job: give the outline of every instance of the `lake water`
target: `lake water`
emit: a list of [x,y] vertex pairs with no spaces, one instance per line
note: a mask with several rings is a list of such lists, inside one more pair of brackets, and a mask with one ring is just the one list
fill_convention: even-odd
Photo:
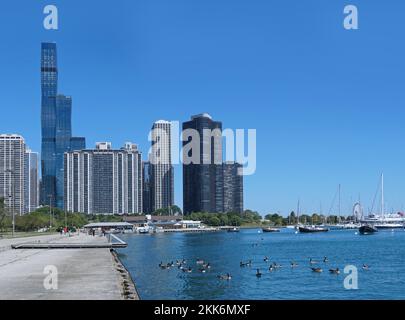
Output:
[[[220,232],[199,234],[193,233],[166,233],[146,235],[130,234],[122,235],[122,239],[129,244],[128,248],[118,250],[122,261],[131,274],[142,299],[191,299],[222,299],[226,300],[253,299],[265,300],[270,299],[405,299],[405,230],[381,231],[374,235],[364,236],[356,234],[357,230],[341,230],[315,234],[296,234],[295,230],[284,229],[279,233],[261,233],[261,229],[245,229],[238,233]],[[344,275],[343,270],[346,265],[355,265],[358,269],[358,290],[348,290],[344,288]],[[185,258],[188,265],[193,268],[193,273],[185,273],[175,267],[163,271],[159,266],[159,262],[167,263]],[[207,261],[212,267],[207,273],[198,272],[197,258]],[[309,257],[320,262],[316,265],[323,269],[322,273],[311,272]],[[281,264],[282,268],[272,272],[268,270],[271,261]],[[216,275],[228,273],[232,275],[231,281],[219,280]],[[252,260],[252,267],[241,268],[239,263],[243,261]],[[340,267],[341,275],[330,274],[328,269]],[[294,269],[290,267],[291,260],[296,262],[300,265]],[[257,278],[255,274],[258,267],[263,277]],[[363,263],[369,265],[369,270],[362,270]],[[329,262],[323,263],[323,256],[328,257]],[[269,256],[270,262],[263,261],[265,256]]]

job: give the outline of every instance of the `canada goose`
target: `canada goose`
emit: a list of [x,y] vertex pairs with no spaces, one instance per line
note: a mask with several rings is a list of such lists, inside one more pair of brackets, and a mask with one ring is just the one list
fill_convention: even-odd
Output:
[[198,264],[204,264],[204,260],[200,259],[197,259],[196,262]]
[[335,268],[337,269],[330,269],[329,272],[333,274],[340,274],[340,272],[339,268]]
[[291,268],[299,267],[297,266],[299,265],[295,262],[291,262]]
[[314,264],[318,263],[318,262],[314,260],[311,258],[310,257],[310,262],[309,260],[310,264]]
[[256,276],[257,278],[258,276],[258,278],[262,276],[262,275],[259,269],[257,269]]
[[365,270],[369,270],[370,266],[366,264],[363,264],[362,269]]
[[321,268],[311,268],[313,272],[320,273],[323,271]]
[[324,263],[326,263],[330,260],[325,256],[323,260]]
[[218,275],[217,278],[221,280],[231,280],[232,277],[231,276],[228,272],[226,275]]
[[268,262],[269,260],[270,259],[266,256],[263,260],[264,262]]

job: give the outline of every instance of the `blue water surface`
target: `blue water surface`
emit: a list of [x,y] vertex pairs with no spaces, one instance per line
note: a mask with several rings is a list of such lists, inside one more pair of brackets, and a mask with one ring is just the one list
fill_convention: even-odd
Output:
[[[260,229],[245,229],[238,233],[221,232],[207,233],[166,233],[145,235],[131,234],[122,235],[122,239],[129,243],[128,248],[119,250],[120,259],[132,275],[141,299],[168,299],[172,300],[222,299],[226,300],[255,299],[265,300],[276,299],[405,299],[405,234],[403,230],[379,232],[375,235],[363,236],[357,234],[357,230],[340,230],[314,234],[300,234],[291,229],[284,229],[279,233],[262,233]],[[358,290],[346,290],[343,283],[346,276],[342,270],[348,265],[355,265],[358,269]],[[184,273],[176,267],[163,271],[159,266],[160,262],[166,263],[186,258],[187,265],[193,268],[193,273]],[[212,267],[207,273],[198,272],[199,267],[195,262],[198,258],[209,262]],[[310,257],[319,262],[315,265],[323,269],[322,273],[313,273],[309,261]],[[272,272],[268,270],[271,261],[281,264],[282,268]],[[229,273],[233,276],[230,281],[219,280],[216,275]],[[252,267],[241,268],[239,263],[242,261],[253,260]],[[328,269],[337,267],[341,269],[341,275],[329,274]],[[296,268],[289,267],[292,260],[300,265]],[[263,275],[260,279],[256,277],[257,267]],[[370,270],[363,270],[363,264],[370,265]],[[263,261],[265,256],[269,256],[270,262]],[[322,262],[325,255],[330,262]]]

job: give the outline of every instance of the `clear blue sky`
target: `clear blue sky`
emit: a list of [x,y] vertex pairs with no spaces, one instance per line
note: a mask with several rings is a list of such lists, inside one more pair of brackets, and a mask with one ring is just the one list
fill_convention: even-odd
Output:
[[[58,46],[59,72],[59,92],[73,97],[73,129],[75,135],[86,136],[89,148],[97,141],[110,141],[118,148],[126,141],[138,143],[145,155],[149,145],[147,134],[153,121],[160,119],[185,121],[194,113],[208,112],[226,128],[257,128],[257,174],[245,178],[245,206],[263,214],[280,211],[283,215],[295,208],[300,197],[303,211],[318,211],[321,201],[326,214],[329,209],[338,184],[342,183],[342,209],[347,212],[360,193],[365,208],[370,207],[381,171],[385,173],[387,208],[401,210],[405,204],[405,67],[404,22],[405,2],[397,0],[278,0],[181,0],[51,1],[11,0],[3,1],[0,13],[0,81],[1,133],[22,133],[31,148],[40,152],[40,42],[56,41]],[[59,11],[59,31],[47,31],[42,27],[43,9],[46,4],[57,4]],[[346,4],[356,4],[359,10],[359,31],[348,31],[343,28],[343,9]],[[176,169],[176,202],[182,204],[181,166]]]

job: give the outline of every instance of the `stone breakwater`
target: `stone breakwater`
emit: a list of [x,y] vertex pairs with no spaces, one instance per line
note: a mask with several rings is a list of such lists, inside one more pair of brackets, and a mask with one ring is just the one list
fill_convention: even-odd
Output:
[[111,253],[112,253],[116,270],[119,272],[120,277],[121,293],[124,299],[127,300],[139,300],[140,298],[135,286],[135,284],[130,274],[121,262],[117,253],[112,249],[111,248]]

